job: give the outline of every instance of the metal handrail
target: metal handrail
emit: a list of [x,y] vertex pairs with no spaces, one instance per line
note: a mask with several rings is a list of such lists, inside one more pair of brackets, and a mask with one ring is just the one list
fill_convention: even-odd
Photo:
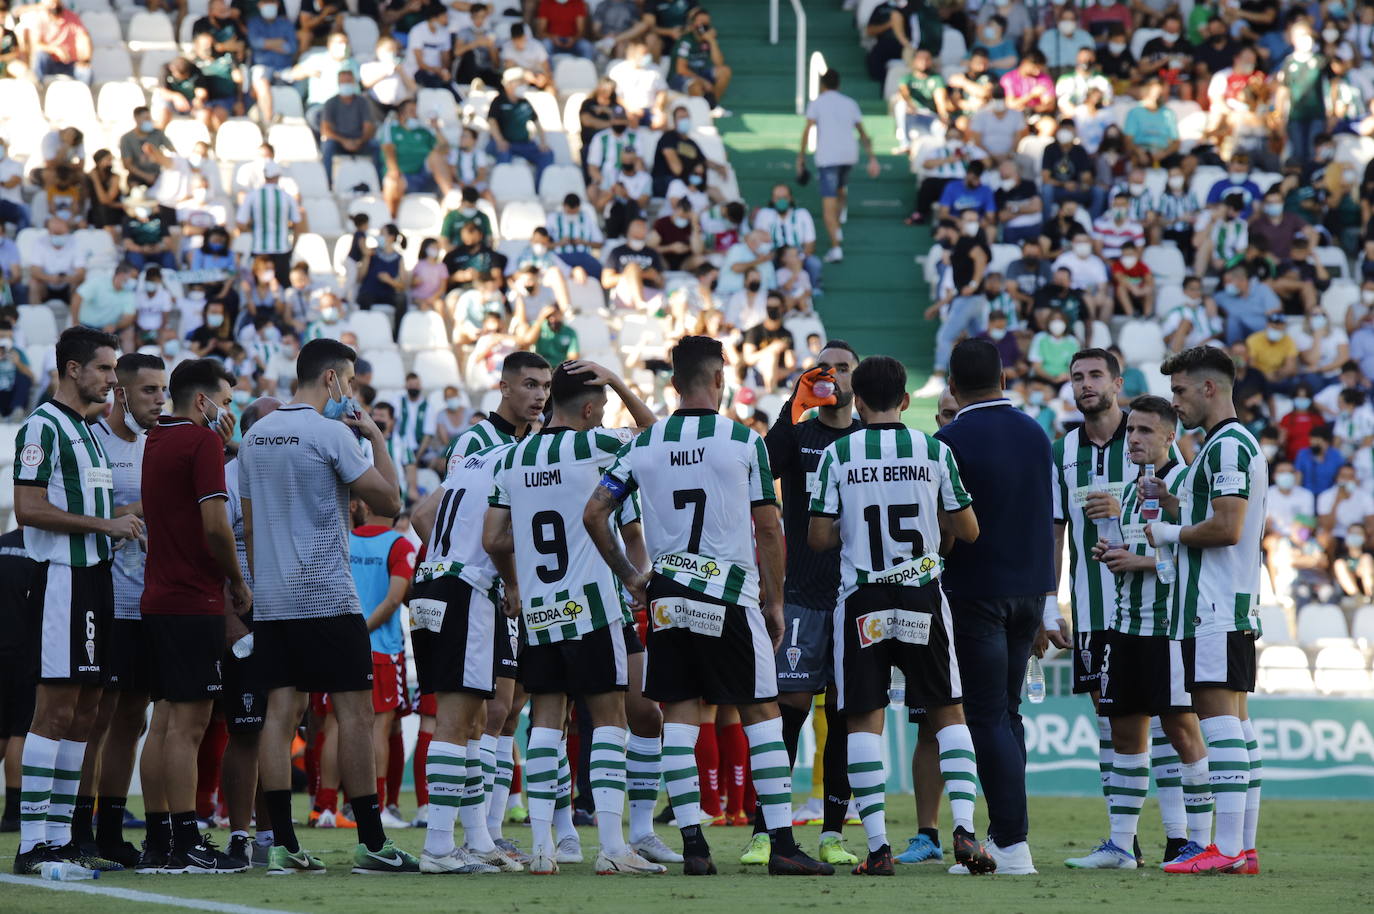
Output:
[[[806,103],[806,90],[807,70],[806,45],[807,17],[800,0],[790,0],[797,24],[795,55],[795,95],[794,99],[795,113],[799,115],[804,114]],[[770,0],[769,43],[776,45],[779,41],[779,0]]]

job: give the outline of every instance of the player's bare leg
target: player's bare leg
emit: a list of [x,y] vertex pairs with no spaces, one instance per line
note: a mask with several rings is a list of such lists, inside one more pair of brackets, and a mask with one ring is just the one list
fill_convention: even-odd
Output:
[[911,769],[918,826],[917,834],[909,840],[907,850],[894,858],[897,863],[912,864],[924,862],[941,862],[943,858],[938,825],[943,782],[939,767],[939,747],[932,726],[925,720],[918,722],[917,742],[912,755]]

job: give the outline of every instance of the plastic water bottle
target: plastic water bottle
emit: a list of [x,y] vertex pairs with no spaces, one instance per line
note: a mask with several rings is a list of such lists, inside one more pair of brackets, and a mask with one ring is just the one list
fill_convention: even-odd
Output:
[[819,380],[813,386],[813,392],[817,398],[826,399],[834,395],[835,389],[833,382],[825,380]]
[[[1149,483],[1142,483],[1142,499],[1141,519],[1148,523],[1159,519],[1161,512],[1160,502],[1156,485]],[[1149,478],[1154,476],[1155,468],[1153,464],[1149,464],[1144,467],[1144,476]]]
[[[1118,515],[1095,518],[1099,538],[1105,540],[1109,549],[1124,548],[1124,537]],[[1100,475],[1095,478],[1094,487],[1095,491],[1105,493],[1109,492],[1107,476]]]
[[253,654],[254,648],[254,636],[253,632],[249,632],[234,643],[231,647],[231,651],[236,658],[241,659],[245,659]]
[[1155,568],[1157,578],[1159,582],[1165,585],[1172,585],[1176,579],[1176,568],[1171,550],[1167,545],[1158,547],[1155,554],[1156,563]]
[[86,868],[70,861],[45,861],[40,866],[40,874],[42,879],[46,881],[77,881],[99,879],[100,871]]
[[889,692],[889,696],[891,704],[904,705],[905,701],[905,676],[901,669],[896,667],[892,667]]
[[1042,703],[1046,696],[1046,688],[1043,668],[1039,657],[1031,656],[1028,663],[1025,683],[1026,691],[1026,696],[1029,702],[1036,704]]

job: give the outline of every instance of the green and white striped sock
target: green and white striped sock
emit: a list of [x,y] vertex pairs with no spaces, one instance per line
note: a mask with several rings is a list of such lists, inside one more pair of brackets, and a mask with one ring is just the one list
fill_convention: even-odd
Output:
[[1208,745],[1209,765],[1209,778],[1215,799],[1216,821],[1214,844],[1222,854],[1232,857],[1237,856],[1243,851],[1244,825],[1250,766],[1246,743],[1239,719],[1231,714],[1202,720],[1201,726]]
[[1181,764],[1181,778],[1186,812],[1188,840],[1206,848],[1211,842],[1214,808],[1214,800],[1210,782],[1208,757],[1204,757],[1196,761]]
[[494,841],[501,838],[506,809],[513,780],[514,764],[514,736],[504,736],[497,737],[495,753],[495,774],[487,805],[487,822],[488,830]]
[[1251,720],[1247,718],[1241,721],[1241,726],[1246,745],[1249,763],[1249,775],[1243,832],[1243,843],[1245,849],[1251,850],[1256,848],[1257,832],[1260,808],[1263,762],[1255,732]]
[[784,740],[781,716],[743,727],[749,745],[750,759],[750,773],[767,830],[792,827],[792,794],[791,767]]
[[1107,808],[1109,816],[1111,807],[1111,775],[1114,753],[1112,741],[1110,719],[1100,715],[1096,717],[1099,737],[1099,764],[1100,786]]
[[1167,838],[1183,838],[1186,833],[1186,817],[1181,776],[1181,760],[1171,743],[1158,717],[1151,718],[1151,746],[1150,761],[1164,830]]
[[77,742],[63,739],[58,744],[53,774],[53,783],[46,827],[46,840],[49,845],[59,847],[70,843],[72,835],[72,819],[81,777],[81,772],[86,746],[86,741]]
[[555,811],[554,816],[554,832],[556,839],[560,841],[569,836],[577,836],[573,820],[572,799],[572,779],[570,763],[567,753],[567,742],[565,738],[560,741],[559,748],[558,772]]
[[20,826],[21,836],[19,852],[24,853],[47,841],[47,822],[54,785],[54,772],[60,742],[29,732],[23,744],[20,808]]
[[492,851],[495,846],[486,827],[485,795],[480,740],[472,739],[466,744],[466,777],[462,799],[459,809],[459,816],[463,827],[466,846],[477,854]]
[[869,852],[876,851],[888,843],[885,820],[885,770],[882,755],[882,738],[880,734],[864,732],[850,732],[847,739],[849,784],[866,834]]
[[589,769],[599,840],[604,851],[613,854],[624,853],[623,817],[626,797],[626,747],[629,733],[625,727],[601,726],[593,730]]
[[701,819],[699,777],[695,756],[695,746],[699,728],[694,725],[678,723],[664,723],[662,758],[663,777],[670,803],[680,828],[698,826]]
[[966,724],[948,725],[937,732],[936,736],[940,752],[939,765],[950,807],[954,826],[972,833],[974,829],[973,821],[977,787],[976,759],[971,734]]
[[443,856],[453,852],[455,845],[453,834],[466,782],[466,747],[452,743],[435,741],[430,744],[425,764],[426,781],[429,793],[429,809],[424,851],[436,856]]
[[631,842],[647,837],[653,833],[653,816],[659,789],[662,748],[662,741],[658,738],[643,737],[630,734],[628,738],[626,757],[626,765],[630,826],[629,835]]
[[561,732],[555,728],[531,727],[524,768],[524,781],[532,832],[531,840],[534,848],[544,848],[551,852],[553,848],[552,831],[556,800]]
[[491,801],[496,775],[496,756],[497,736],[485,733],[479,738],[480,759],[483,781],[483,813],[485,818]]
[[1110,820],[1111,840],[1120,849],[1132,854],[1138,827],[1139,815],[1148,791],[1150,756],[1146,753],[1118,754],[1114,756],[1112,779],[1112,794],[1110,798]]

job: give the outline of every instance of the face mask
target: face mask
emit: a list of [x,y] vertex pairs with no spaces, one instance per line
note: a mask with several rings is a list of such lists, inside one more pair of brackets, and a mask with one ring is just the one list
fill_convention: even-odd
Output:
[[988,103],[988,109],[995,113],[1000,113],[1006,111],[1006,104],[1004,100],[994,100]]
[[702,176],[698,174],[693,174],[689,176],[689,183],[694,187],[700,187],[703,182]]
[[0,161],[3,161],[6,157],[7,153],[6,148],[4,144],[0,143]]
[[339,316],[338,309],[330,307],[321,309],[321,319],[326,323],[332,323],[338,320]]
[[1001,341],[1006,335],[1008,331],[1004,328],[989,328],[988,333],[989,337],[995,341]]
[[1179,34],[1177,33],[1173,33],[1163,32],[1160,36],[1165,43],[1171,45],[1177,41]]
[[1114,217],[1118,222],[1123,221],[1126,219],[1128,212],[1127,208],[1118,206],[1113,208],[1113,213]]
[[329,49],[329,53],[332,58],[336,60],[342,60],[346,58],[348,51],[347,45],[331,45]]
[[355,96],[358,91],[358,87],[356,83],[348,83],[339,83],[339,95],[346,97]]
[[1238,286],[1235,283],[1229,282],[1224,285],[1223,290],[1227,295],[1237,296],[1240,294]]
[[1073,248],[1075,255],[1081,258],[1089,257],[1092,253],[1092,247],[1091,243],[1085,242],[1074,243]]
[[790,207],[792,201],[788,198],[780,198],[773,201],[773,208],[779,212],[786,212]]
[[1121,55],[1125,50],[1127,45],[1123,42],[1108,42],[1108,50],[1114,55]]
[[1286,471],[1275,474],[1275,480],[1276,484],[1281,490],[1286,491],[1292,489],[1296,481],[1295,473]]
[[638,251],[643,249],[646,243],[644,239],[634,239],[632,238],[627,241],[628,246],[633,250]]
[[169,339],[163,345],[163,352],[165,357],[172,358],[179,354],[181,347],[180,341],[175,339]]
[[1274,444],[1263,444],[1260,446],[1262,452],[1267,460],[1273,460],[1278,451],[1278,446]]
[[413,131],[421,129],[422,123],[418,117],[412,117],[407,119],[405,126],[408,129]]
[[1364,289],[1361,293],[1361,298],[1363,304],[1370,305],[1374,305],[1374,289]]
[[1323,454],[1326,447],[1325,442],[1314,439],[1310,443],[1309,447],[1313,454],[1319,456]]
[[1293,45],[1296,56],[1302,57],[1306,57],[1312,54],[1314,43],[1312,36],[1304,34],[1295,37],[1293,41]]
[[413,389],[407,388],[407,396],[413,401],[418,399],[421,395],[421,390],[417,388]]
[[1072,36],[1077,30],[1077,25],[1075,20],[1061,20],[1058,24],[1058,29],[1061,34],[1065,36]]
[[690,220],[685,217],[674,217],[672,220],[674,226],[678,228],[685,228],[690,224]]
[[259,7],[259,13],[263,19],[270,21],[274,20],[278,14],[278,6],[275,4],[261,4]]
[[1340,38],[1340,33],[1338,29],[1334,28],[1327,28],[1322,31],[1322,36],[1324,40],[1330,43],[1335,43]]
[[462,399],[456,396],[445,399],[445,407],[452,412],[462,408]]
[[680,118],[675,122],[676,130],[680,133],[688,133],[692,127],[690,118]]
[[999,36],[998,29],[994,26],[988,26],[983,29],[983,36],[990,42],[995,42]]
[[213,313],[206,316],[205,320],[206,326],[207,326],[213,329],[222,326],[224,322],[224,314]]
[[324,406],[323,415],[329,419],[341,419],[345,413],[357,413],[357,406],[352,397],[345,396],[336,376],[334,386],[338,393],[338,398],[330,397]]
[[1123,255],[1120,260],[1123,267],[1127,269],[1132,269],[1138,264],[1139,260],[1138,256],[1134,255]]
[[1138,196],[1144,193],[1147,186],[1143,183],[1132,182],[1128,184],[1128,190],[1132,196]]
[[1293,399],[1294,408],[1300,411],[1306,411],[1311,407],[1312,401],[1310,397],[1302,396],[1298,396]]
[[1060,144],[1065,145],[1071,144],[1074,138],[1074,134],[1073,131],[1066,128],[1061,128],[1056,133],[1056,139]]
[[280,341],[281,337],[281,330],[274,325],[268,325],[262,332],[263,339],[270,343],[276,343]]
[[59,248],[65,247],[69,240],[69,236],[63,235],[50,235],[50,242],[54,248]]
[[977,222],[964,222],[962,225],[962,230],[964,235],[970,237],[977,236],[981,225]]
[[151,133],[154,128],[153,121],[145,119],[139,122],[139,130],[144,133]]
[[1266,215],[1274,218],[1278,218],[1282,216],[1284,208],[1282,203],[1267,203],[1263,205],[1263,210]]
[[513,91],[513,96],[517,99],[524,99],[527,92],[527,87],[522,85],[516,87]]
[[1097,5],[1103,8],[1109,8],[1115,5],[1116,0],[1098,0]]
[[249,402],[252,396],[250,392],[242,389],[235,389],[232,393],[232,400],[236,405],[243,406]]
[[1042,406],[1045,401],[1045,395],[1043,390],[1038,389],[1030,391],[1028,402],[1034,406]]
[[1285,332],[1282,328],[1271,327],[1266,329],[1266,335],[1269,340],[1273,342],[1277,342],[1283,339]]
[[1311,317],[1310,322],[1311,327],[1315,330],[1325,329],[1328,325],[1328,321],[1325,315],[1318,314]]
[[761,288],[761,281],[756,279],[757,280],[751,280],[745,284],[749,292],[754,293],[758,292]]
[[1066,332],[1067,328],[1065,321],[1057,319],[1049,322],[1048,327],[1051,334],[1055,336],[1061,336]]
[[1355,550],[1361,549],[1365,543],[1365,539],[1362,534],[1347,534],[1346,541],[1347,546]]
[[632,163],[623,163],[620,168],[621,174],[632,176],[636,173],[637,169],[636,165]]
[[543,256],[548,250],[547,245],[543,244],[531,244],[530,249],[532,254],[536,256]]

